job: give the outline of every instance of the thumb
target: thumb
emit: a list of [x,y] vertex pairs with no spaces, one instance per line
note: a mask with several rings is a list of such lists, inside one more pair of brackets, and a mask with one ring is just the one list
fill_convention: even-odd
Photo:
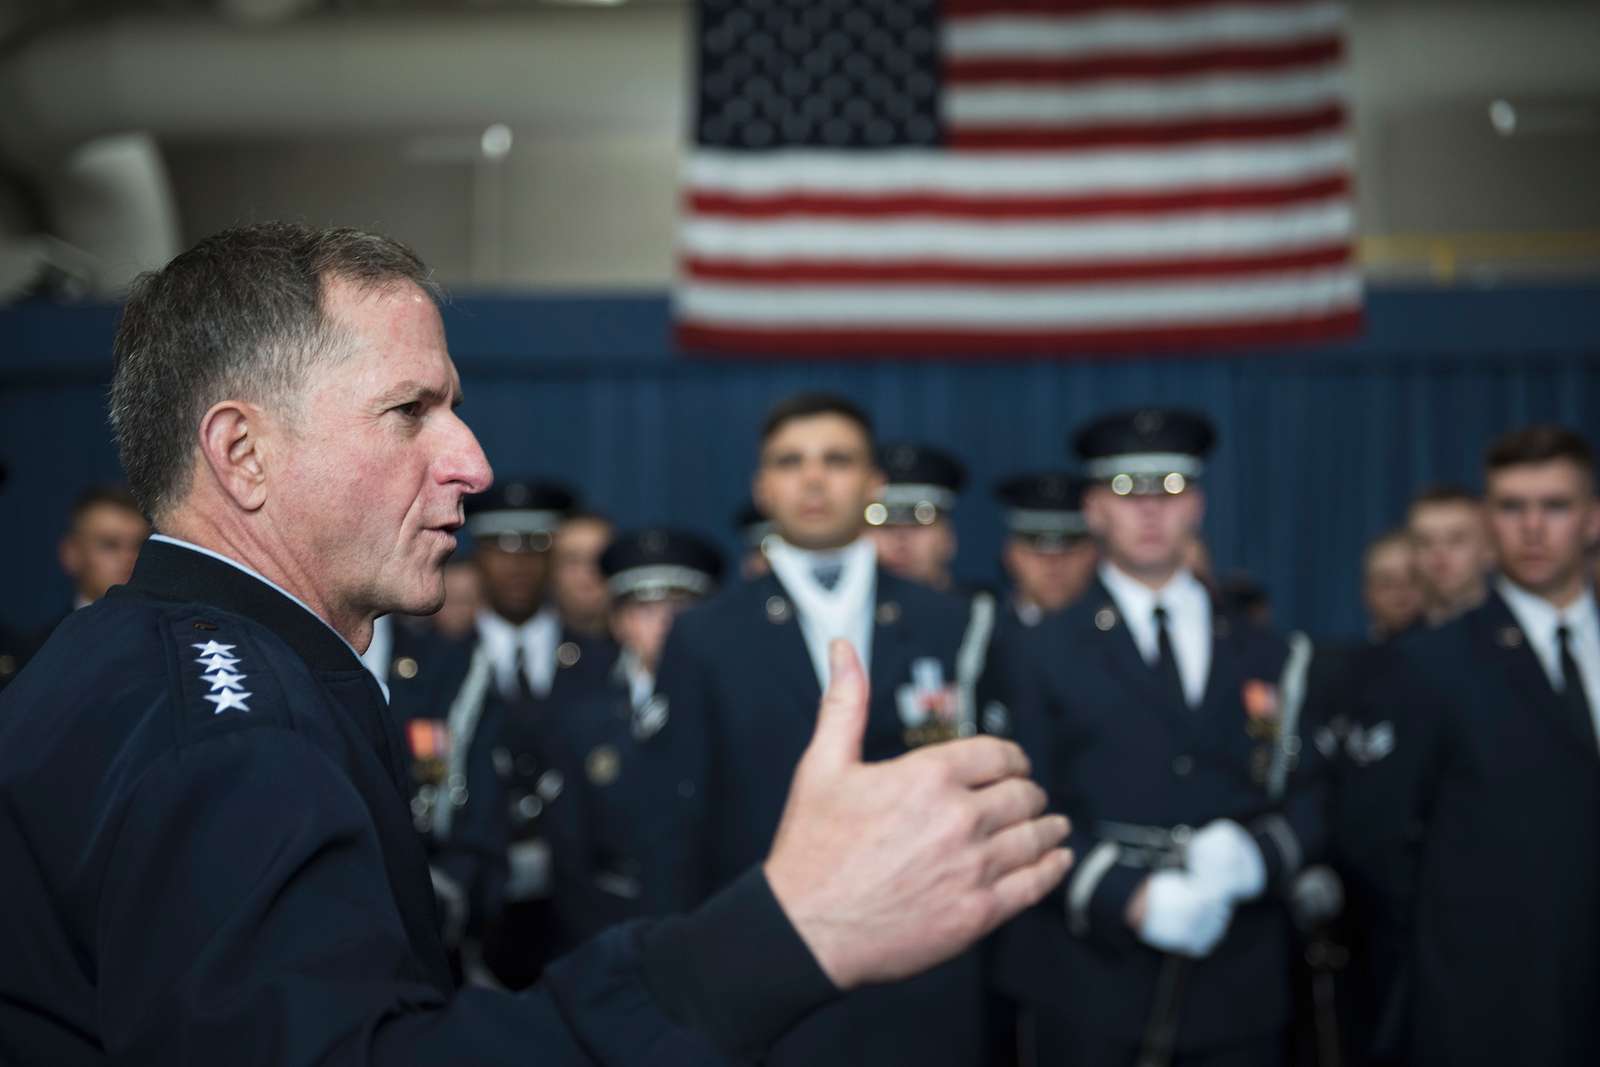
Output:
[[869,685],[860,661],[850,642],[836,638],[829,645],[829,683],[820,703],[817,723],[807,760],[831,768],[840,768],[860,762],[868,710]]

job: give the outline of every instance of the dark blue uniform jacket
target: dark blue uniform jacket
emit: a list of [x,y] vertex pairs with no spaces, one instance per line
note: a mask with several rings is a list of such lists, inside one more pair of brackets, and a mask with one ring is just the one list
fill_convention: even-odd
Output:
[[750,1056],[827,996],[828,984],[755,872],[693,916],[620,928],[556,964],[541,987],[524,995],[452,989],[424,856],[405,803],[401,742],[375,683],[343,640],[310,613],[241,569],[182,547],[154,542],[145,547],[131,583],[69,618],[0,700],[0,1024],[0,1060],[8,1063],[525,1064],[708,1062],[715,1046]]
[[[670,818],[650,836],[663,850],[647,876],[647,894],[657,910],[693,906],[766,856],[780,819],[791,776],[814,731],[821,689],[792,605],[779,579],[770,575],[732,588],[679,617],[668,637],[656,689],[667,702],[667,723],[642,754]],[[981,968],[973,951],[925,974],[895,985],[853,993],[809,1019],[775,1048],[769,1062],[779,1064],[970,1066],[984,1061]],[[879,570],[870,669],[871,699],[864,749],[866,760],[902,755],[915,739],[899,711],[900,689],[913,683],[914,662],[936,660],[944,683],[954,683],[956,653],[968,625],[969,604]]]
[[1188,980],[1176,1041],[1179,1052],[1247,1042],[1283,1029],[1289,1020],[1289,941],[1288,915],[1277,895],[1297,867],[1321,850],[1325,827],[1323,787],[1309,747],[1300,753],[1284,799],[1269,798],[1265,775],[1275,742],[1277,689],[1287,650],[1278,637],[1221,614],[1214,617],[1211,665],[1203,703],[1193,709],[1167,693],[1139,651],[1111,596],[1097,583],[1072,606],[1020,634],[1010,647],[997,646],[996,674],[1036,777],[1051,795],[1053,808],[1070,816],[1076,864],[1062,890],[1003,929],[996,938],[993,967],[996,985],[1037,1012],[1058,1013],[1070,1028],[1136,1046],[1150,1019],[1164,956],[1138,941],[1123,919],[1130,899],[1151,870],[1122,827],[1198,829],[1214,819],[1231,818],[1253,833],[1265,861],[1270,886],[1265,898],[1238,907],[1226,936],[1210,957],[1196,963]]
[[1446,625],[1396,642],[1386,668],[1372,682],[1362,724],[1367,739],[1341,793],[1341,819],[1364,832],[1346,848],[1350,864],[1380,895],[1393,922],[1381,932],[1409,950],[1389,1008],[1403,1062],[1418,1064],[1539,1064],[1543,1067],[1600,1063],[1600,751],[1591,725],[1563,706],[1505,602],[1493,592],[1481,607]]

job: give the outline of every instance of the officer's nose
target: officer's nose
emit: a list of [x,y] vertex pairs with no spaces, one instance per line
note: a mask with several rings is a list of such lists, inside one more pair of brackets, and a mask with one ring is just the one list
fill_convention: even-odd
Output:
[[487,490],[493,481],[492,469],[476,437],[465,423],[452,411],[449,416],[453,423],[447,446],[441,458],[439,473],[442,482],[460,484],[465,494],[472,495]]

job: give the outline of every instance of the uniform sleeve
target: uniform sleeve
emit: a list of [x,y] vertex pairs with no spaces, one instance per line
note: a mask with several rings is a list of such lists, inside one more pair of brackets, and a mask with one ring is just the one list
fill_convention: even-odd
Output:
[[[471,989],[452,996],[428,981],[414,955],[389,887],[391,878],[364,803],[338,768],[300,736],[284,729],[235,730],[177,751],[151,767],[128,796],[106,806],[123,820],[110,839],[96,910],[95,952],[101,1037],[113,1062],[428,1064],[719,1063],[718,1047],[734,1053],[758,1049],[832,992],[778,908],[757,871],[727,892],[731,901],[680,920],[676,941],[652,948],[641,925],[619,928],[554,965],[542,985],[521,995]],[[766,983],[753,1003],[742,963],[736,957],[691,973],[675,1010],[703,1032],[681,1026],[650,990],[647,973],[670,973],[701,946],[741,940],[735,928],[754,929],[780,944],[771,958],[787,962],[787,984]],[[703,1007],[708,1000],[740,1014],[740,1026]]]

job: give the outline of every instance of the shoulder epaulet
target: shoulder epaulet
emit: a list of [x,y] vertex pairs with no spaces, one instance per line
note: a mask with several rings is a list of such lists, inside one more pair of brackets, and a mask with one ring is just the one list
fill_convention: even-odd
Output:
[[265,725],[285,725],[289,720],[280,677],[259,635],[250,624],[228,613],[186,607],[167,616],[164,624],[182,741],[189,741],[227,731]]

